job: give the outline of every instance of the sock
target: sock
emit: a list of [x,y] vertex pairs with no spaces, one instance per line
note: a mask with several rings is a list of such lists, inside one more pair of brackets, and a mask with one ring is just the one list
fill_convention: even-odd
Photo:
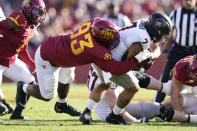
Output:
[[92,110],[97,103],[93,100],[92,99],[88,99],[87,109],[88,108],[91,112]]
[[[197,123],[197,115],[190,115],[190,122],[193,123]],[[189,115],[188,118],[189,120]]]
[[24,84],[23,86],[23,90],[27,95],[27,89],[28,85],[26,84]]
[[171,83],[169,82],[165,83],[163,83],[163,87],[161,91],[162,92],[166,94],[166,95],[170,95],[171,91]]
[[120,115],[124,109],[123,108],[119,108],[116,104],[113,109],[113,113],[116,115]]
[[67,103],[67,97],[63,99],[62,99],[58,97],[58,101],[56,102],[63,103]]

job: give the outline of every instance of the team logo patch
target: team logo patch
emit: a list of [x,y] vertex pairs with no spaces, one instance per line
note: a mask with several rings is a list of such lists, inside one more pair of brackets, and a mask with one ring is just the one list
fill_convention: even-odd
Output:
[[114,36],[111,31],[107,30],[107,31],[102,30],[101,33],[104,37],[104,38],[108,39],[107,40],[115,38],[114,37]]

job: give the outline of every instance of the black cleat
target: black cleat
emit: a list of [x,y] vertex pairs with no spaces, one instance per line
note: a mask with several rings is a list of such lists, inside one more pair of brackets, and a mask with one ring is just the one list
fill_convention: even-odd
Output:
[[7,108],[4,104],[0,103],[0,116],[4,115],[8,113],[8,109]]
[[129,122],[125,121],[121,115],[115,115],[113,112],[113,111],[106,117],[106,121],[109,123],[113,124],[126,125],[131,125]]
[[92,121],[91,112],[87,107],[80,116],[79,121],[83,122],[81,123],[84,124],[92,124]]
[[0,102],[6,106],[8,110],[7,114],[8,113],[9,114],[13,112],[14,110],[12,106],[5,101],[5,99],[1,100],[0,101]]
[[17,107],[25,108],[25,106],[27,102],[27,95],[23,90],[23,88],[24,82],[20,81],[17,83],[17,88],[16,101]]
[[55,112],[58,113],[65,113],[70,115],[71,116],[80,116],[81,114],[82,113],[71,106],[66,103],[62,103],[56,102],[55,106],[54,107]]
[[22,116],[22,109],[18,108],[15,108],[15,109],[11,116],[10,117],[11,120],[22,120],[29,121],[30,119],[26,117]]

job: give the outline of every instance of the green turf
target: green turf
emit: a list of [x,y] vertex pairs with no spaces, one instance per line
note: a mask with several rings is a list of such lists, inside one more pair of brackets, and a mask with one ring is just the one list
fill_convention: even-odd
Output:
[[[31,98],[23,114],[28,117],[34,121],[23,121],[9,120],[10,115],[0,116],[0,131],[68,131],[80,131],[78,130],[87,131],[117,131],[122,130],[129,131],[197,131],[197,125],[193,124],[170,123],[167,122],[163,123],[157,123],[153,121],[146,123],[138,124],[134,123],[130,126],[111,125],[103,122],[98,121],[96,116],[93,111],[93,125],[83,125],[79,122],[77,117],[71,117],[67,115],[63,114],[56,114],[53,109],[55,102],[57,98],[49,102],[45,102],[41,101]],[[73,85],[69,94],[69,103],[78,109],[83,110],[87,102],[88,95],[88,91],[86,85]],[[14,84],[3,84],[1,86],[3,90],[8,101],[14,106],[15,106],[14,100],[15,96],[16,89]],[[153,97],[154,92],[149,90],[140,90],[137,94],[133,101],[136,102],[140,100],[150,101]]]

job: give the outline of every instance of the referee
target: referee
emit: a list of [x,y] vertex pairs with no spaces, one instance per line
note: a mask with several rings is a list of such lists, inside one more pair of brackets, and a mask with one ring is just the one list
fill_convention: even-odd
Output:
[[[172,70],[175,64],[181,59],[186,56],[191,55],[197,53],[197,17],[196,0],[182,0],[183,6],[182,8],[177,8],[179,9],[174,10],[170,13],[170,17],[172,21],[173,25],[173,30],[172,34],[174,34],[170,39],[167,44],[163,45],[165,46],[163,52],[163,61],[166,61],[166,63],[162,76],[161,80],[162,82],[166,82],[170,79],[172,78]],[[154,101],[158,102],[162,102],[166,95],[160,92],[157,92]],[[170,46],[172,42],[172,47],[170,50]],[[167,58],[168,55],[168,60]]]

